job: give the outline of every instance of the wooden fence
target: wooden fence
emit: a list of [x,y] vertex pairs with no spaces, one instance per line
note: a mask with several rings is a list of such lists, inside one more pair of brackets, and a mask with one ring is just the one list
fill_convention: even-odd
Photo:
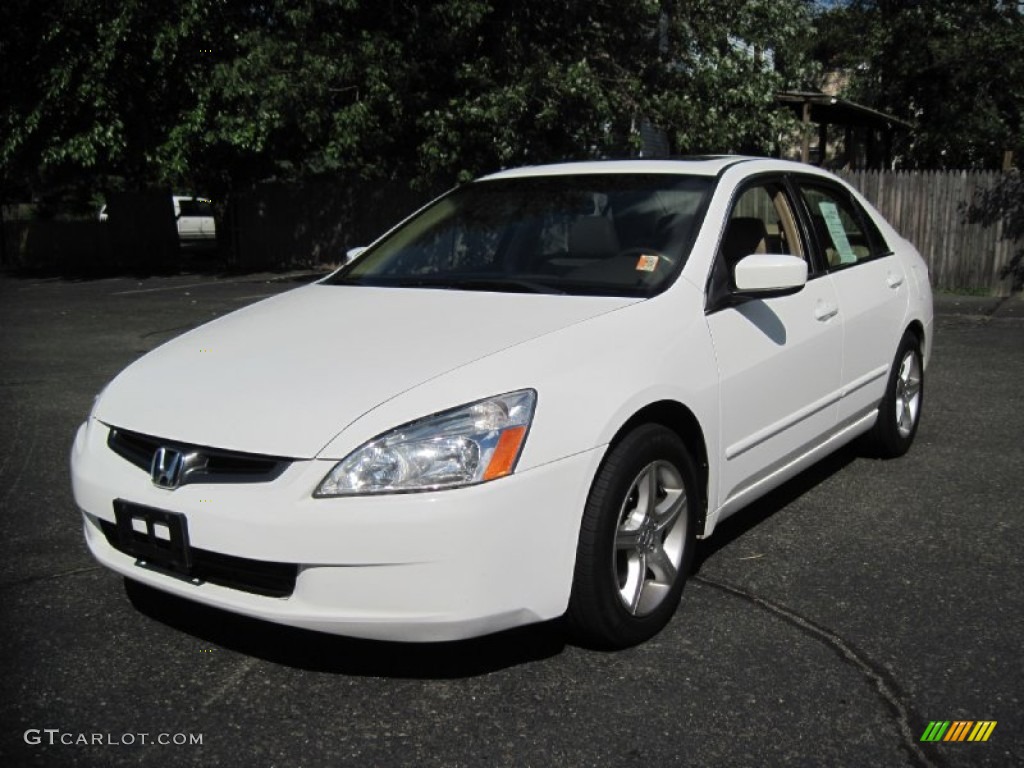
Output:
[[1012,280],[999,277],[1000,271],[1009,261],[1015,251],[1024,245],[1003,237],[1003,223],[984,225],[968,222],[967,211],[980,190],[991,188],[1004,174],[997,172],[975,171],[932,171],[910,172],[874,171],[844,171],[839,174],[861,192],[903,236],[913,242],[928,263],[933,287],[942,290],[1000,295],[1009,295]]

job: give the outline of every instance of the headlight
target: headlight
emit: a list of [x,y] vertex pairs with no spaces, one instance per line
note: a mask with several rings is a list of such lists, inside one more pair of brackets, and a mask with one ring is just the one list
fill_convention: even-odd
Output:
[[523,390],[486,399],[436,414],[392,430],[363,445],[333,467],[315,491],[317,497],[443,489],[484,482],[511,474],[519,457],[534,413],[536,394],[534,390]]

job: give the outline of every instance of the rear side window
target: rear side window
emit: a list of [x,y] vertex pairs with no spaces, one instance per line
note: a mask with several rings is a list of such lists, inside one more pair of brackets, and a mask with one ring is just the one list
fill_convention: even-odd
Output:
[[798,186],[819,248],[829,269],[845,268],[867,260],[886,255],[891,252],[877,228],[866,213],[846,191],[839,187],[817,182],[800,181]]

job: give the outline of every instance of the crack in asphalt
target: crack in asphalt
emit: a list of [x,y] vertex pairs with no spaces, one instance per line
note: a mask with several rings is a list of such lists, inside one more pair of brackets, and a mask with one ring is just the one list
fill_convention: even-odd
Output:
[[202,703],[201,709],[205,710],[220,699],[243,679],[248,672],[255,666],[258,660],[252,657],[248,657],[242,659],[235,669],[226,678]]
[[779,604],[735,586],[699,575],[693,575],[691,580],[741,599],[771,613],[797,628],[810,637],[824,643],[871,682],[885,704],[895,713],[904,748],[908,753],[912,763],[920,768],[938,768],[937,764],[925,754],[911,729],[911,713],[899,686],[888,672],[871,661],[867,655],[859,651],[849,642],[831,630]]
[[[22,443],[23,436],[26,432],[29,436],[27,449],[21,445],[17,451],[11,451],[10,454],[19,456],[22,460],[19,468],[15,471],[13,479],[4,481],[7,487],[0,499],[0,505],[6,507],[8,498],[13,498],[25,474],[33,465],[32,458],[38,443],[38,430],[34,428],[35,424],[30,424],[28,428],[24,428],[20,415],[14,426],[12,443],[18,445]],[[6,455],[0,469],[0,474],[6,474],[9,460]]]
[[55,573],[28,577],[4,583],[0,583],[0,590],[4,590],[44,581],[53,580],[85,573],[104,570],[101,565],[95,565],[62,571]]

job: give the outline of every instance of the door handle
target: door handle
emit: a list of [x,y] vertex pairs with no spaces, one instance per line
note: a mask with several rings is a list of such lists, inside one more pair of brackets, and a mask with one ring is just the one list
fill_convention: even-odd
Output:
[[838,306],[830,303],[820,302],[816,305],[814,313],[817,320],[824,322],[837,315],[839,311]]
[[903,284],[905,277],[901,274],[897,274],[889,273],[886,280],[888,286],[892,289],[896,289]]

